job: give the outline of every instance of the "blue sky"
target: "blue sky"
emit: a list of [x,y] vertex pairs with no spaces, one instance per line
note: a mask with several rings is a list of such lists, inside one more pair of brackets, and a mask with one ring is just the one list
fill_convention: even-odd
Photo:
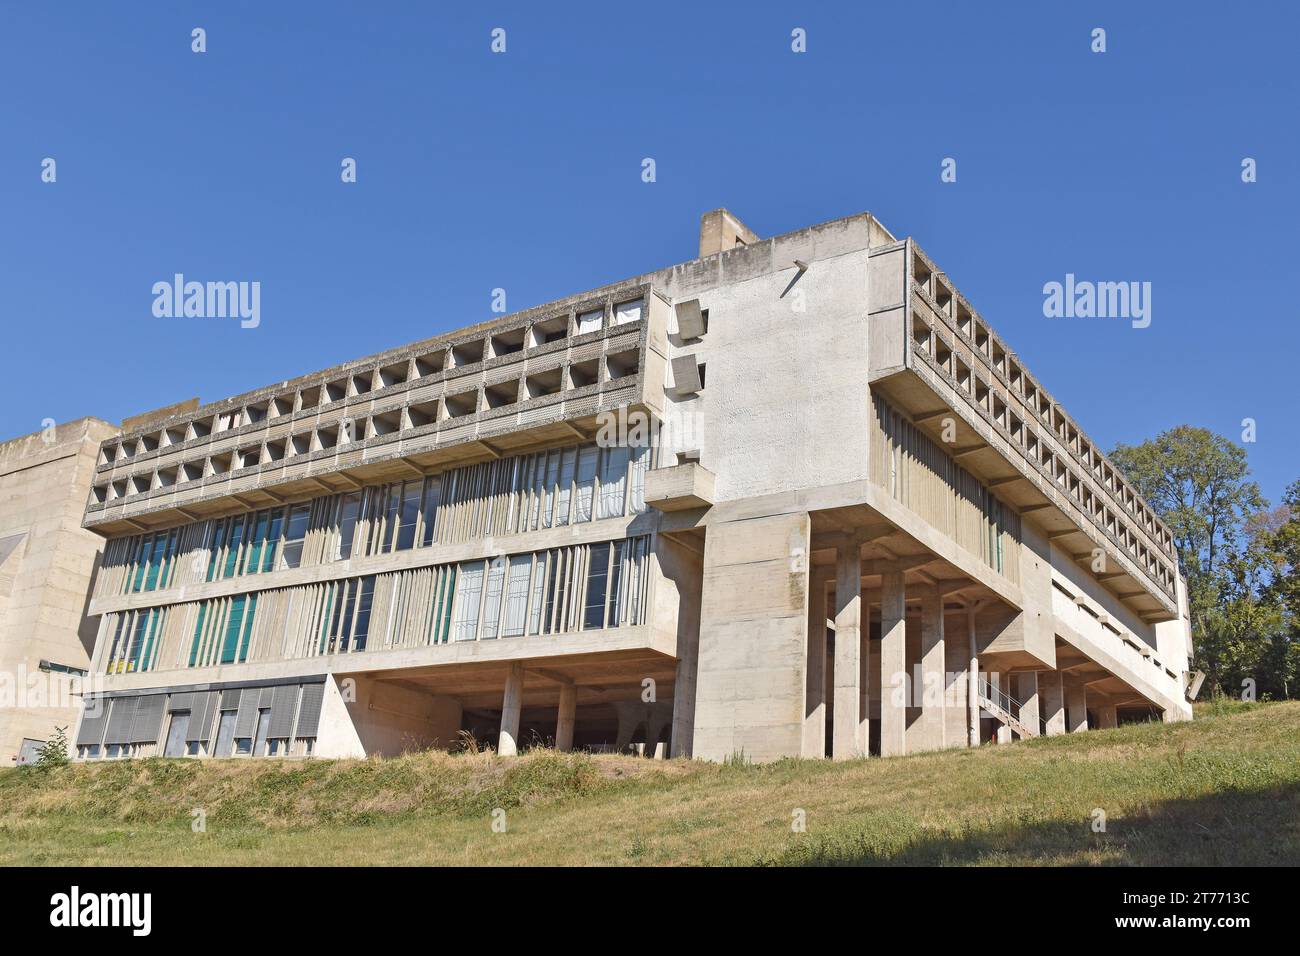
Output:
[[[2,437],[88,414],[115,420],[195,395],[207,402],[491,317],[490,290],[505,287],[512,311],[693,257],[700,212],[726,205],[764,236],[869,209],[898,235],[913,235],[1091,435],[1107,449],[1188,421],[1240,439],[1242,418],[1257,419],[1259,440],[1248,448],[1255,473],[1271,500],[1300,475],[1296,380],[1299,367],[1297,80],[1293,44],[1300,17],[1293,4],[1238,3],[1219,15],[1189,4],[621,4],[245,3],[4,3],[0,7],[0,258],[4,315]],[[236,321],[154,318],[150,287],[179,271],[194,279],[261,281],[261,327],[242,330]],[[1138,331],[1122,320],[1043,318],[1043,284],[1069,273],[1083,279],[1152,282],[1152,326]],[[340,183],[341,158],[357,159],[358,183]],[[488,50],[493,27],[508,31],[505,55]],[[1241,183],[1242,158],[1258,161],[1258,183]],[[939,181],[944,157],[957,160],[957,183]],[[191,52],[191,29],[207,30],[207,53]],[[1092,28],[1106,28],[1106,53],[1090,52]],[[56,158],[57,183],[40,182],[43,158]],[[790,51],[793,28],[807,30],[807,53]],[[656,159],[657,182],[641,182],[641,159]]]

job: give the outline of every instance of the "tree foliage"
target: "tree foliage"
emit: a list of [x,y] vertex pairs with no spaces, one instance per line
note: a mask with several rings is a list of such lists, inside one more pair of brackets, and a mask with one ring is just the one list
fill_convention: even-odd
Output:
[[1238,693],[1247,685],[1263,696],[1290,697],[1300,691],[1300,523],[1300,480],[1290,486],[1283,505],[1271,511],[1250,471],[1245,450],[1228,439],[1203,428],[1180,425],[1136,446],[1120,445],[1110,456],[1171,529],[1183,573],[1187,577],[1189,611],[1193,630],[1194,666],[1205,671],[1210,689],[1217,693]]

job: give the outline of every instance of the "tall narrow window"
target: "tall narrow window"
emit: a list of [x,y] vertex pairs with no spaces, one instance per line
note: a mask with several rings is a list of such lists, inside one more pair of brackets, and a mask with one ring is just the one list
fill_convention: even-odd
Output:
[[536,568],[533,574],[532,590],[529,599],[529,612],[528,633],[533,636],[542,632],[542,615],[549,555],[554,552],[539,552],[536,556]]
[[414,548],[418,517],[420,513],[422,481],[410,481],[402,485],[402,498],[395,547],[397,551]]
[[371,575],[360,580],[355,623],[353,627],[348,649],[352,651],[365,651],[368,637],[375,581],[375,577]]
[[338,557],[339,561],[351,558],[362,496],[358,491],[343,496],[340,507]]
[[483,620],[481,636],[484,640],[498,637],[498,627],[504,583],[505,559],[501,556],[490,560],[484,601]]
[[606,543],[591,545],[589,552],[589,563],[587,571],[587,588],[583,622],[584,629],[598,629],[604,627],[607,589],[609,574],[610,545]]
[[556,486],[559,479],[559,470],[561,453],[556,451],[548,453],[545,474],[541,521],[541,528],[548,528],[552,526],[554,507],[554,502],[556,495]]
[[574,477],[577,452],[576,447],[563,450],[561,459],[557,484],[555,517],[554,522],[557,527],[569,524],[571,496]]
[[302,554],[310,516],[311,506],[307,504],[295,505],[290,511],[285,531],[284,543],[281,551],[279,568],[284,569],[298,568],[301,564]]
[[603,449],[600,474],[600,504],[599,517],[604,518],[620,516],[624,513],[624,500],[626,491],[629,450],[628,446],[615,446]]
[[462,563],[459,567],[455,597],[455,610],[453,622],[453,641],[471,641],[476,639],[483,584],[484,566],[482,561]]
[[595,445],[582,447],[578,454],[576,480],[575,522],[585,522],[592,520],[598,455],[599,450]]
[[425,480],[423,499],[421,505],[421,546],[430,546],[434,541],[436,526],[436,516],[440,501],[441,483],[441,477],[431,477]]
[[627,549],[627,541],[614,541],[612,558],[610,563],[609,592],[609,607],[607,627],[620,627],[625,602],[622,592],[623,578],[622,569]]
[[640,446],[632,450],[632,460],[630,480],[630,494],[629,511],[634,514],[641,513],[646,510],[644,490],[646,470],[649,462],[649,446]]
[[505,613],[501,631],[503,637],[520,636],[524,634],[527,603],[529,592],[529,576],[532,563],[532,556],[528,554],[511,557],[509,561],[505,600]]

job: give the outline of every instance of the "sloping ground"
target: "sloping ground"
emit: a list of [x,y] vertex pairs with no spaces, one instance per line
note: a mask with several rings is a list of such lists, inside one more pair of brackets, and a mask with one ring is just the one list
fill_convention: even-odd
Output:
[[1192,723],[1138,725],[970,751],[849,762],[787,761],[768,766],[716,765],[535,752],[519,758],[422,754],[389,760],[304,762],[156,760],[0,771],[0,864],[256,865],[397,864],[1291,864],[1300,864],[1300,702],[1206,708]]

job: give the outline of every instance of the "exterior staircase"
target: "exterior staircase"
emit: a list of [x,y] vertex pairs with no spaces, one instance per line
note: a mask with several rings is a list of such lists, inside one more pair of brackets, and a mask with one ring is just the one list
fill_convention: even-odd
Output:
[[1041,735],[1043,729],[1039,726],[1034,726],[1020,719],[1021,703],[998,688],[992,686],[985,676],[981,675],[978,679],[977,688],[978,703],[982,709],[1024,739]]

